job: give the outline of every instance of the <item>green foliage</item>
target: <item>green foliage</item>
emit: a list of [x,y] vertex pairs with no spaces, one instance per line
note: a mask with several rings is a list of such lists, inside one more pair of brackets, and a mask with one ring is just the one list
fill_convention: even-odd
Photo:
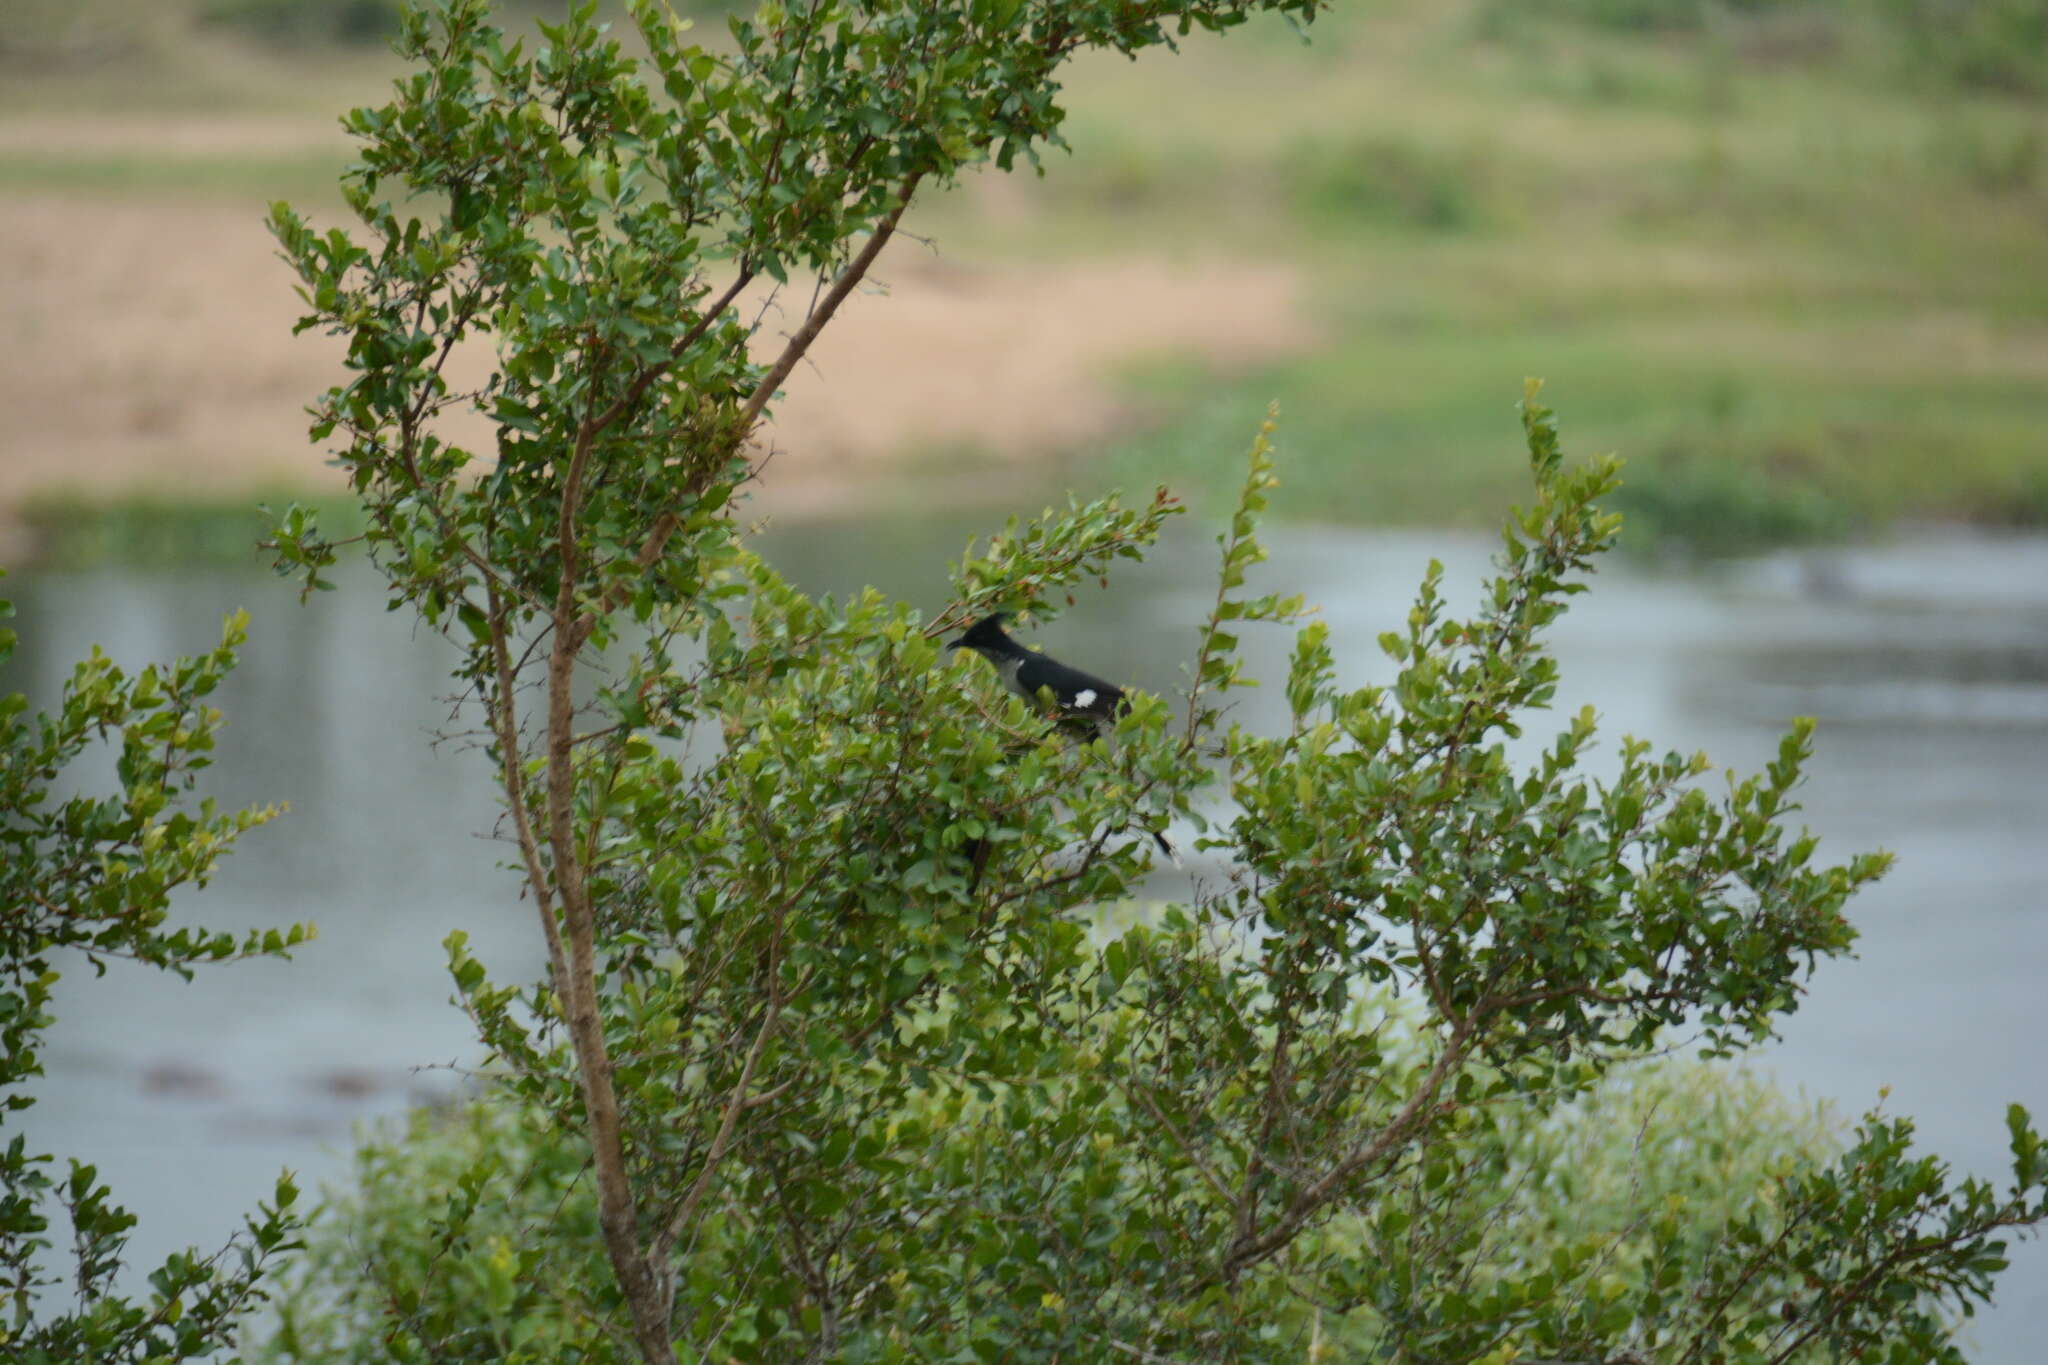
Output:
[[364,45],[389,41],[397,33],[401,6],[394,0],[204,0],[198,15],[204,22],[240,31],[269,41],[304,44],[335,43]]
[[[278,814],[274,806],[222,812],[210,800],[190,800],[196,774],[207,766],[221,718],[205,701],[233,665],[247,617],[236,612],[213,652],[127,675],[98,650],[76,666],[56,712],[29,715],[22,694],[0,696],[0,1110],[0,1133],[35,1102],[25,1089],[42,1071],[39,1050],[61,961],[75,953],[101,972],[108,958],[133,960],[188,976],[198,964],[255,956],[283,956],[312,934],[306,926],[232,934],[167,925],[169,897],[181,886],[202,886],[236,837]],[[295,1189],[287,1173],[238,1237],[215,1256],[191,1250],[174,1255],[149,1275],[150,1294],[138,1302],[114,1291],[134,1217],[115,1202],[93,1166],[72,1156],[64,1176],[16,1130],[0,1154],[0,1340],[8,1359],[34,1365],[83,1360],[150,1362],[202,1358],[224,1349],[278,1255],[296,1244]],[[103,744],[117,748],[115,792],[65,794],[75,769]],[[75,1265],[60,1275],[49,1259],[51,1206],[61,1209],[72,1230]],[[69,1284],[76,1300],[66,1312],[51,1308],[49,1290]],[[0,628],[0,663],[12,654],[16,635]]]
[[[418,1111],[403,1127],[374,1135],[358,1149],[353,1188],[336,1195],[280,1303],[280,1325],[259,1354],[264,1361],[359,1365],[420,1358],[431,1341],[446,1359],[557,1360],[585,1336],[580,1319],[612,1294],[581,1154],[569,1133],[501,1095],[488,1095],[449,1115]],[[1488,1128],[1461,1137],[1456,1201],[1445,1222],[1499,1249],[1504,1263],[1548,1264],[1556,1251],[1603,1245],[1597,1273],[1635,1273],[1656,1243],[1642,1210],[1670,1214],[1675,1236],[1704,1251],[1784,1168],[1824,1163],[1841,1145],[1818,1115],[1793,1111],[1768,1085],[1720,1067],[1666,1061],[1636,1067],[1533,1126]],[[979,1125],[960,1125],[935,1135],[955,1169],[988,1165],[987,1143],[1003,1141]],[[1364,1349],[1381,1323],[1366,1312],[1322,1324],[1331,1346]],[[1360,1245],[1374,1229],[1339,1218],[1326,1236],[1332,1244]]]
[[[1531,398],[1525,416],[1537,501],[1513,519],[1475,617],[1451,616],[1430,573],[1405,627],[1382,641],[1402,669],[1390,688],[1339,688],[1326,628],[1302,627],[1286,687],[1293,724],[1270,738],[1225,723],[1240,621],[1291,619],[1299,602],[1243,595],[1274,467],[1262,433],[1221,552],[1218,599],[1197,643],[1185,720],[1141,696],[1109,745],[1065,742],[936,648],[947,628],[997,604],[1026,609],[1156,528],[1163,504],[1136,515],[1088,505],[1009,534],[956,569],[957,606],[929,625],[871,593],[841,605],[804,598],[746,555],[734,558],[698,664],[628,686],[647,716],[596,790],[605,1016],[647,1217],[672,1217],[701,1187],[706,1210],[676,1252],[675,1330],[681,1359],[1180,1359],[1291,1362],[1322,1346],[1428,1359],[1607,1358],[1635,1348],[1761,1361],[1809,1340],[1945,1350],[1947,1306],[1984,1297],[2000,1233],[2047,1213],[2037,1137],[2018,1125],[2014,1190],[1997,1196],[1908,1153],[1900,1126],[1873,1118],[1846,1155],[1745,1083],[1640,1063],[1674,1025],[1731,1051],[1767,1034],[1813,960],[1850,944],[1840,906],[1886,859],[1816,867],[1812,838],[1785,832],[1811,728],[1797,727],[1767,771],[1708,795],[1706,761],[1625,741],[1617,772],[1585,776],[1596,724],[1584,713],[1524,765],[1507,748],[1555,689],[1541,638],[1614,534],[1612,461],[1565,467],[1550,414]],[[459,938],[449,944],[456,983],[503,1066],[500,1096],[441,1140],[371,1148],[360,1202],[297,1298],[280,1358],[351,1362],[459,1357],[515,1319],[547,1353],[616,1357],[597,1323],[612,1305],[579,1163],[554,1148],[580,1119],[554,998],[493,984]],[[1151,846],[1133,830],[1204,789],[1214,747],[1240,813],[1209,838],[1234,868],[1226,882],[1104,932],[1097,908],[1128,893]],[[999,850],[978,882],[963,851],[982,838]]]
[[333,1205],[293,1269],[291,1286],[278,1299],[276,1327],[257,1353],[260,1360],[331,1363],[431,1360],[504,1362],[617,1359],[602,1341],[589,1343],[588,1315],[611,1307],[617,1294],[609,1279],[583,1152],[568,1130],[549,1124],[544,1115],[499,1099],[469,1103],[452,1116],[417,1110],[400,1130],[372,1137],[357,1147],[353,1188]]
[[[344,334],[356,379],[321,402],[315,438],[343,431],[352,443],[342,458],[371,507],[371,547],[408,561],[405,592],[435,619],[466,592],[491,588],[516,618],[553,599],[555,551],[540,553],[572,468],[583,590],[631,592],[638,615],[695,593],[697,576],[649,576],[634,550],[702,534],[717,521],[739,444],[783,377],[753,363],[733,301],[747,283],[839,269],[856,234],[888,223],[923,177],[945,180],[984,158],[1005,168],[1058,137],[1053,70],[1070,51],[1096,45],[1127,52],[1167,39],[1163,21],[1216,29],[1240,23],[1249,7],[1215,0],[1137,10],[1106,3],[1027,13],[1014,2],[860,12],[830,4],[732,21],[733,51],[705,49],[656,4],[633,8],[656,90],[581,4],[532,56],[488,24],[481,0],[459,0],[438,11],[409,11],[399,47],[423,68],[387,107],[355,110],[347,122],[364,149],[343,190],[376,246],[366,249],[337,228],[321,235],[281,203],[272,220],[312,311],[301,324]],[[490,417],[500,433],[490,479],[458,481],[482,456],[435,435],[436,419],[460,404]],[[476,334],[495,338],[501,365],[478,393],[453,395],[440,373],[454,344]],[[410,215],[404,196],[434,195],[448,210],[437,227]],[[457,546],[468,535],[486,538],[488,574]],[[1273,0],[1272,8],[1310,14],[1313,0]],[[715,292],[707,272],[724,266],[733,283]],[[672,523],[679,504],[695,504],[690,527]]]
[[1724,15],[1764,14],[1769,12],[1815,8],[1814,0],[1521,0],[1513,6],[1519,11],[1560,17],[1595,26],[1626,31],[1687,32],[1700,30]]
[[[748,467],[745,442],[816,334],[863,276],[917,190],[985,160],[1005,169],[1059,141],[1058,68],[1084,48],[1131,53],[1196,29],[1227,30],[1259,8],[1312,17],[1316,0],[766,6],[712,50],[652,0],[631,7],[648,73],[579,4],[530,51],[491,26],[482,0],[407,11],[398,48],[417,67],[388,103],[347,117],[363,148],[342,189],[368,244],[276,205],[271,219],[316,326],[344,336],[353,377],[315,404],[315,439],[343,438],[338,458],[367,509],[369,549],[395,595],[468,650],[461,675],[480,695],[527,881],[550,945],[550,981],[529,992],[494,985],[458,940],[449,946],[460,993],[524,1102],[590,1135],[606,1250],[643,1359],[674,1359],[675,1340],[788,1350],[786,1326],[733,1294],[768,1271],[744,1260],[736,1277],[683,1255],[722,1233],[734,1167],[776,1183],[746,1193],[801,1237],[856,1217],[921,1146],[916,1123],[869,1131],[928,1083],[930,1037],[912,1046],[905,1021],[942,1009],[945,1064],[998,1078],[1045,1064],[1008,998],[1082,951],[1076,907],[1123,895],[1145,868],[1146,839],[1203,781],[1189,747],[1071,748],[1041,733],[1015,699],[970,713],[938,663],[942,632],[995,605],[1029,610],[1151,539],[1173,504],[1094,503],[1052,528],[1006,537],[961,564],[957,608],[929,625],[871,593],[841,607],[807,601],[736,544],[726,506]],[[773,364],[756,361],[736,302],[751,284],[786,286],[815,275],[809,311]],[[281,567],[320,587],[335,550],[306,509],[292,508],[275,536]],[[834,1270],[811,1267],[809,1335],[833,1344],[873,1323],[842,1324]],[[498,366],[479,389],[454,393],[441,371],[458,344],[494,344]],[[575,704],[584,650],[623,649],[585,730]],[[900,1255],[901,1230],[854,1221],[848,1264]],[[445,417],[465,407],[496,426],[495,451],[470,450],[443,434]],[[544,739],[529,746],[520,709],[529,672],[544,678]],[[1135,706],[1121,730],[1161,735],[1163,707]],[[984,900],[984,865],[1024,890]],[[836,1173],[850,1151],[861,1159],[864,1185]]]
[[1680,450],[1649,464],[1616,495],[1615,506],[1623,512],[1632,535],[1641,535],[1649,543],[1711,554],[1753,553],[1779,546],[1837,539],[1851,528],[1850,511],[1821,490],[1772,478],[1737,456],[1718,453],[1695,455]]
[[1487,216],[1485,163],[1477,154],[1447,155],[1401,140],[1368,136],[1337,144],[1307,143],[1294,148],[1282,173],[1304,211],[1345,221],[1439,232],[1459,231],[1483,225]]
[[1915,64],[1956,84],[1977,89],[2032,96],[2048,95],[2048,4],[2041,0],[1886,0],[1883,6],[1907,34]]
[[[1277,481],[1265,426],[1220,545],[1217,594],[1195,641],[1183,706],[1136,692],[1109,734],[1073,738],[944,642],[991,609],[1050,616],[1078,584],[1145,550],[1177,504],[1101,498],[1008,529],[955,565],[950,603],[930,617],[875,592],[813,600],[736,540],[730,510],[760,420],[921,189],[985,160],[1005,169],[1058,141],[1060,62],[1087,47],[1130,53],[1267,8],[1306,19],[1313,3],[769,4],[714,51],[651,2],[632,8],[647,60],[631,59],[580,4],[530,50],[492,27],[479,0],[407,13],[400,49],[416,65],[388,104],[349,115],[362,154],[343,185],[361,237],[273,210],[314,327],[345,338],[351,376],[315,404],[315,439],[336,441],[391,595],[459,645],[549,959],[541,982],[500,983],[455,934],[448,963],[515,1123],[588,1146],[589,1179],[516,1238],[481,1216],[565,1177],[554,1146],[454,1147],[445,1203],[398,1198],[413,1168],[370,1166],[370,1207],[424,1210],[381,1247],[337,1326],[309,1298],[286,1321],[297,1343],[362,1359],[555,1358],[764,1361],[1298,1360],[1307,1304],[1376,1332],[1385,1355],[1457,1361],[1559,1342],[1604,1357],[1674,1332],[1700,1351],[1802,1266],[1774,1234],[1701,1313],[1657,1297],[1722,1273],[1725,1237],[1636,1238],[1610,1288],[1598,1230],[1529,1265],[1454,1230],[1462,1167],[1511,1165],[1525,1135],[1684,1028],[1726,1053],[1768,1037],[1816,961],[1848,950],[1844,902],[1886,866],[1878,853],[1827,866],[1789,825],[1812,730],[1801,722],[1762,774],[1711,782],[1708,762],[1624,737],[1613,772],[1590,773],[1598,720],[1585,710],[1530,759],[1511,747],[1557,685],[1542,637],[1616,535],[1614,460],[1569,465],[1532,386],[1522,409],[1535,501],[1513,517],[1475,615],[1452,614],[1433,568],[1404,627],[1381,641],[1400,669],[1391,687],[1344,687],[1323,625],[1298,629],[1284,735],[1229,723],[1242,623],[1299,624],[1299,600],[1253,593],[1258,520]],[[1932,1314],[1978,1296],[1990,1232],[2035,1218],[2041,1173],[2027,1167],[2007,1201],[1960,1195],[1953,1235],[1924,1244],[1890,1195],[1905,1169],[1860,1188],[1890,1307]],[[1168,821],[1195,826],[1229,875],[1114,931],[1100,909],[1135,897]],[[738,299],[770,284],[810,301],[774,360],[756,358]],[[335,550],[305,509],[290,510],[275,537],[282,568],[316,587]],[[1825,1332],[1861,1332],[1872,1289],[1852,1277],[1809,1319]],[[495,348],[490,377],[457,393],[442,368],[460,345]],[[448,417],[487,416],[494,449],[460,445]],[[1787,1197],[1817,1200],[1828,1176],[1806,1166]],[[479,1327],[479,1301],[533,1327]],[[1769,1228],[1751,1203],[1716,1226]],[[391,1332],[366,1342],[356,1327],[388,1311]]]

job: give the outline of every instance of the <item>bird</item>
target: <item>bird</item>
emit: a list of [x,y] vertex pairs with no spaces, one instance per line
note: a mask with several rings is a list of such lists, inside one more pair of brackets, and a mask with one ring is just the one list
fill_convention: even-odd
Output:
[[[1018,643],[1003,628],[1010,615],[1001,611],[978,619],[947,646],[949,650],[969,649],[989,662],[1007,688],[1037,706],[1049,709],[1059,722],[1103,735],[1128,703],[1123,688]],[[1147,830],[1161,851],[1178,866],[1182,861],[1170,841],[1158,830]],[[976,850],[975,878],[977,882],[987,850]]]
[[950,650],[969,649],[988,661],[1008,689],[1035,704],[1049,707],[1058,719],[1087,725],[1099,732],[1112,725],[1127,701],[1123,690],[1116,685],[1019,644],[1003,630],[1010,614],[997,611],[976,621],[947,646]]

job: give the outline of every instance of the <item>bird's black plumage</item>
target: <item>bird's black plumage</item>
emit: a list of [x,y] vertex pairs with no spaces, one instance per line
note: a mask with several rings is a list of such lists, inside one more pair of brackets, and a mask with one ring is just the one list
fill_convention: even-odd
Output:
[[989,661],[1008,688],[1034,703],[1049,704],[1061,718],[1086,719],[1102,727],[1113,723],[1125,700],[1122,688],[1019,644],[1003,630],[1006,613],[995,613],[974,623],[948,647],[970,649]]
[[[1008,614],[999,612],[979,619],[948,645],[950,649],[971,649],[989,662],[1009,689],[1037,705],[1046,706],[1064,724],[1100,735],[1112,724],[1127,702],[1123,688],[1019,644],[1002,629]],[[1147,830],[1161,851],[1178,864],[1179,858],[1169,840],[1158,830]],[[973,881],[977,884],[988,853],[985,843],[975,851]]]

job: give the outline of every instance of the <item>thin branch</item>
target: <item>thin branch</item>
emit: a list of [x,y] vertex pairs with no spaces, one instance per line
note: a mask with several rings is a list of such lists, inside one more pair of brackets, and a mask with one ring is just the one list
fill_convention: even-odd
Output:
[[603,432],[635,403],[721,318],[740,292],[756,277],[756,269],[743,260],[738,274],[728,287],[684,334],[671,345],[669,358],[641,371],[614,402],[585,425],[591,437]]
[[1372,1141],[1348,1154],[1294,1199],[1284,1215],[1265,1234],[1253,1240],[1237,1239],[1224,1255],[1219,1274],[1225,1280],[1285,1247],[1334,1195],[1338,1187],[1353,1174],[1398,1150],[1428,1118],[1428,1111],[1446,1080],[1468,1053],[1469,1026],[1462,1023],[1452,1030],[1439,1057],[1400,1112],[1382,1128]]
[[1203,1158],[1190,1141],[1183,1136],[1155,1101],[1146,1088],[1140,1085],[1120,1085],[1126,1094],[1136,1099],[1162,1128],[1217,1197],[1226,1205],[1235,1202],[1229,1189],[1222,1179]]
[[500,754],[501,777],[529,884],[534,893],[558,995],[568,975],[567,962],[528,805],[514,698],[516,675],[507,640],[506,608],[495,587],[487,583],[490,635],[498,685],[498,703],[488,709],[494,723]]
[[696,1215],[730,1142],[741,1111],[751,1107],[748,1094],[755,1070],[778,1021],[783,1002],[782,994],[778,989],[773,995],[724,1108],[719,1127],[691,1189],[659,1235],[650,1256],[652,1261],[663,1262]]
[[[742,409],[737,429],[743,434],[751,430],[773,396],[831,318],[864,277],[893,234],[924,173],[919,171],[911,173],[899,186],[894,206],[876,226],[869,240],[841,272],[832,289],[789,342]],[[635,556],[636,567],[644,574],[660,559],[668,541],[682,524],[683,516],[672,508],[658,514]],[[707,466],[694,471],[677,492],[677,501],[688,501],[700,496],[718,470]],[[614,609],[629,592],[623,583],[614,583],[584,620],[592,621],[597,611]]]
[[808,351],[813,342],[865,276],[890,239],[908,207],[923,176],[922,170],[908,174],[897,190],[894,205],[875,228],[866,244],[849,262],[815,310],[798,329],[751,396],[742,412],[742,429],[749,429],[756,423],[776,392]]

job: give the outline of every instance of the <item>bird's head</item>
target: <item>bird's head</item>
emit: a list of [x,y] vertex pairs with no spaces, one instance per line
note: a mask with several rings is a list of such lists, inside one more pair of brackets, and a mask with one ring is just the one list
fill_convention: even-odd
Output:
[[948,650],[970,649],[982,654],[1000,653],[1014,646],[1002,627],[1011,614],[1004,612],[996,612],[982,618],[971,625],[957,638],[949,643]]

